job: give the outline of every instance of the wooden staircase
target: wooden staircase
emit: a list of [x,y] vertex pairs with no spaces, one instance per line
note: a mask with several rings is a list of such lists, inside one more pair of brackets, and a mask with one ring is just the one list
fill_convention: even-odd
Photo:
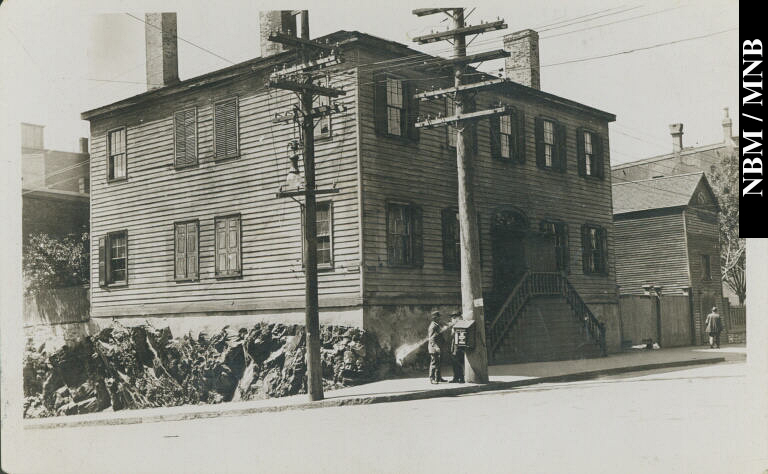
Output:
[[486,333],[489,362],[526,362],[596,357],[605,355],[605,327],[592,313],[565,276],[559,273],[537,273],[527,272],[521,278],[505,300],[496,314],[487,322]]

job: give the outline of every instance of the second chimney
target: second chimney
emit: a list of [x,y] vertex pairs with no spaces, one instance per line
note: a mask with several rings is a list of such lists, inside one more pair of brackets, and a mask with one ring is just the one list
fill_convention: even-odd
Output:
[[178,68],[177,21],[175,12],[171,13],[149,13],[145,15],[146,68],[147,88],[151,90],[163,87],[179,81]]
[[78,140],[79,149],[79,153],[84,154],[89,154],[89,139],[85,137],[80,137]]
[[272,10],[268,11],[259,11],[260,36],[261,57],[266,57],[278,54],[285,51],[286,47],[279,43],[269,41],[270,34],[280,32],[295,37],[297,36],[297,25],[296,18],[291,10]]
[[683,123],[677,123],[669,125],[670,133],[672,137],[673,147],[673,153],[681,153],[683,146],[682,142],[683,132]]
[[512,54],[505,61],[505,77],[513,81],[535,89],[540,90],[539,36],[537,32],[530,29],[526,29],[504,36],[503,41],[504,50],[508,51]]

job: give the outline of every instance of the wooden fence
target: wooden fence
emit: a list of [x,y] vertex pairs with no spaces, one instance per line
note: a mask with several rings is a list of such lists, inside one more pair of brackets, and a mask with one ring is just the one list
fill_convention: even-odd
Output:
[[48,325],[69,323],[84,322],[89,320],[90,310],[90,290],[86,287],[67,287],[47,290],[36,296],[25,296],[24,301],[24,326]]

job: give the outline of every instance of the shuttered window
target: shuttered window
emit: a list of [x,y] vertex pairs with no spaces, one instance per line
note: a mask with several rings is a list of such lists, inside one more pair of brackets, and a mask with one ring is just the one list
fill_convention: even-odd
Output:
[[562,124],[545,118],[537,117],[535,122],[536,128],[536,152],[537,166],[544,169],[550,169],[562,172],[566,171],[567,160],[566,137],[566,127]]
[[[461,255],[460,251],[461,245],[461,234],[458,209],[452,208],[446,208],[441,211],[441,216],[443,244],[443,265],[445,270],[460,270],[461,264]],[[479,211],[477,214],[477,229],[480,266],[483,266],[483,251],[481,229],[481,215]]]
[[415,126],[418,115],[418,100],[414,99],[415,87],[411,82],[398,78],[378,73],[374,78],[374,122],[376,134],[393,137],[400,137],[415,141],[419,139],[419,131]]
[[712,279],[711,268],[711,261],[709,255],[701,255],[701,270],[702,280],[706,281],[710,281]]
[[460,267],[460,227],[458,219],[458,213],[456,209],[448,208],[441,211],[442,223],[443,251],[443,265],[446,270],[458,270]]
[[524,116],[522,110],[514,110],[508,114],[492,117],[490,121],[491,153],[493,158],[503,160],[523,162],[525,158],[524,135]]
[[387,255],[389,264],[395,266],[423,266],[423,234],[422,210],[420,206],[409,204],[387,203]]
[[582,254],[583,270],[585,274],[608,274],[607,247],[607,234],[605,229],[599,226],[587,225],[582,225]]
[[108,132],[107,138],[108,146],[108,180],[117,180],[126,179],[127,175],[126,133],[125,127]]
[[215,272],[217,277],[241,276],[241,235],[240,216],[235,216],[219,217],[215,218]]
[[554,221],[542,221],[540,225],[541,232],[552,236],[557,270],[567,272],[569,268],[568,228],[566,223]]
[[577,131],[578,168],[580,176],[594,176],[602,179],[604,177],[603,166],[603,149],[601,136],[599,134],[580,128]]
[[[315,119],[314,126],[314,137],[317,139],[329,138],[331,135],[331,115],[326,115]],[[331,100],[330,96],[316,95],[313,98],[313,107],[331,106]],[[317,81],[317,85],[325,87],[329,87],[329,83],[327,79],[324,78]]]
[[174,235],[175,237],[174,245],[175,263],[175,279],[179,281],[199,280],[199,253],[198,249],[199,239],[199,225],[197,221],[189,222],[175,223]]
[[237,97],[214,103],[214,153],[215,159],[223,159],[235,157],[239,154],[238,131],[238,102]]
[[127,285],[128,265],[127,231],[118,231],[109,233],[99,238],[99,285],[103,287],[110,286],[118,286]]
[[175,165],[177,168],[196,165],[197,161],[196,116],[196,108],[185,110],[174,113],[175,146]]
[[[322,201],[316,203],[316,235],[317,263],[319,268],[333,268],[333,209],[331,201]],[[302,229],[305,224],[305,216],[302,208]],[[304,240],[302,235],[302,250],[304,250]],[[302,264],[304,256],[302,251]]]

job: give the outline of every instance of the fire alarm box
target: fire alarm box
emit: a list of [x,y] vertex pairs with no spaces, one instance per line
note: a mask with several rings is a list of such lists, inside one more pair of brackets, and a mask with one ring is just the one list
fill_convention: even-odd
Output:
[[461,320],[456,323],[453,328],[454,330],[454,343],[456,347],[464,347],[462,348],[470,349],[474,347],[475,331],[475,320]]

